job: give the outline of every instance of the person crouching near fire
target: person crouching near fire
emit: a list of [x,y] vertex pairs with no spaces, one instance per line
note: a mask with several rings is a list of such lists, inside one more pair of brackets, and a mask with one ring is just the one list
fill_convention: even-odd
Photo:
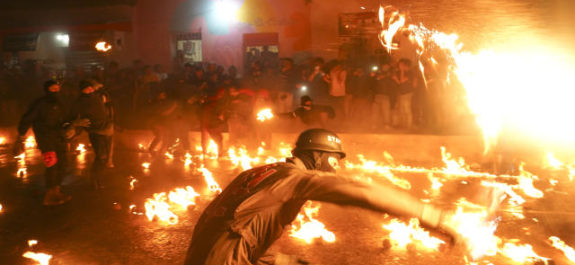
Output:
[[430,204],[426,204],[405,192],[380,184],[364,182],[336,175],[335,170],[339,161],[345,157],[340,138],[333,132],[323,129],[309,129],[300,134],[292,152],[293,156],[282,163],[273,163],[245,171],[236,177],[206,208],[196,224],[185,261],[185,265],[202,265],[261,264],[273,264],[274,257],[266,252],[296,217],[307,200],[313,200],[359,207],[393,215],[418,218],[424,226],[441,230],[457,239],[457,231],[446,222],[451,213]]

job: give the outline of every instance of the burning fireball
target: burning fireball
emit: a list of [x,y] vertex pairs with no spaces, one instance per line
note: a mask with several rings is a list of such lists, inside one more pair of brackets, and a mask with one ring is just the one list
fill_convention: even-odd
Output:
[[104,41],[99,41],[95,46],[96,50],[102,52],[106,52],[112,49],[112,46],[106,42]]
[[271,109],[269,108],[268,108],[260,110],[257,114],[257,120],[260,122],[264,122],[264,121],[272,119],[274,116]]

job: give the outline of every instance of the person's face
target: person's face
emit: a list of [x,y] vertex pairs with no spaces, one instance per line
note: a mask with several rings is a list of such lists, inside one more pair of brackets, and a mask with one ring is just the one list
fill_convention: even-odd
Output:
[[311,110],[312,108],[312,102],[310,101],[306,101],[305,103],[304,101],[303,108],[306,110]]
[[59,84],[55,84],[51,86],[48,89],[48,91],[52,93],[56,93],[60,92],[61,88]]

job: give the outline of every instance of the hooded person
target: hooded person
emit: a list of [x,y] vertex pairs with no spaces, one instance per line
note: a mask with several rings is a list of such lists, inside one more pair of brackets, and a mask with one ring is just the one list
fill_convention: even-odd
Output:
[[60,187],[67,166],[66,151],[66,127],[85,126],[87,121],[77,120],[71,123],[65,123],[65,108],[60,98],[60,84],[53,80],[49,80],[44,83],[43,87],[45,95],[39,98],[31,104],[20,120],[18,127],[18,132],[19,136],[14,148],[14,154],[20,154],[23,150],[22,146],[25,140],[25,136],[29,128],[32,128],[36,142],[42,154],[42,159],[46,168],[45,174],[46,188],[46,193],[42,204],[47,206],[63,204],[71,199],[71,197],[62,193]]
[[92,183],[95,189],[99,189],[103,188],[101,176],[109,160],[108,158],[110,153],[111,143],[112,138],[110,132],[111,120],[107,110],[106,105],[99,93],[96,93],[98,83],[88,80],[84,80],[79,83],[79,87],[81,94],[74,103],[69,114],[70,119],[87,119],[90,124],[84,128],[88,133],[89,139],[95,155],[91,170]]
[[423,225],[443,231],[455,237],[457,233],[446,221],[451,212],[442,210],[430,204],[426,204],[407,193],[378,183],[369,183],[341,176],[335,174],[339,161],[345,157],[340,138],[333,132],[323,129],[311,129],[300,133],[292,153],[293,157],[289,158],[283,163],[278,162],[247,170],[240,174],[209,204],[200,217],[195,227],[185,263],[187,265],[273,264],[278,261],[266,251],[277,240],[296,217],[307,200],[314,200],[342,205],[359,207],[382,213],[419,219]]

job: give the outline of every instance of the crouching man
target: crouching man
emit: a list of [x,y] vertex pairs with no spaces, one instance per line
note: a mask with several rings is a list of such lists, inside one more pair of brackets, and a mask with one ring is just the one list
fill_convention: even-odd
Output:
[[191,243],[185,261],[185,265],[235,265],[266,264],[266,251],[282,234],[285,229],[296,217],[306,200],[313,200],[359,207],[393,215],[418,218],[427,227],[438,229],[456,237],[456,231],[445,221],[449,213],[429,204],[424,203],[409,194],[381,184],[370,184],[333,174],[339,161],[345,157],[339,137],[332,132],[322,129],[311,129],[301,133],[292,152],[293,156],[284,163],[270,164],[248,170],[236,177],[223,192],[210,203],[199,219],[195,227]]

